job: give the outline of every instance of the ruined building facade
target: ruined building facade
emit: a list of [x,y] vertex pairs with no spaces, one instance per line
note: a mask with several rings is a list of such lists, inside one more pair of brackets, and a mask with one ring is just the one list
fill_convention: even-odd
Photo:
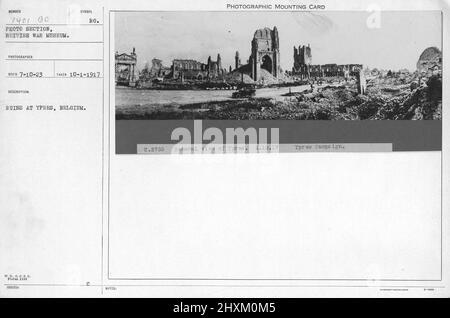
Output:
[[308,46],[299,46],[298,49],[294,46],[294,58],[293,73],[300,75],[301,78],[309,78],[310,76],[311,71],[312,57],[310,45],[308,43]]
[[172,63],[171,72],[171,78],[174,79],[199,80],[212,79],[216,79],[224,75],[225,71],[222,67],[222,64],[220,54],[218,54],[216,62],[209,57],[206,64],[195,60],[189,59],[174,59]]
[[206,65],[198,61],[190,59],[175,59],[172,61],[171,74],[172,79],[182,79],[180,78],[189,79],[194,79],[203,80],[206,76]]
[[115,54],[115,81],[116,85],[133,86],[135,85],[137,80],[136,71],[137,56],[134,47],[130,54],[124,53],[119,54],[117,51]]
[[236,50],[235,59],[235,69],[238,69],[241,65],[241,60],[239,54],[238,50],[237,52]]
[[154,58],[153,60],[152,58],[152,65],[150,69],[149,71],[148,69],[149,77],[152,78],[163,78],[170,74],[172,68],[164,66],[163,67],[162,60]]
[[211,56],[208,57],[207,65],[208,77],[211,78],[215,78],[219,77],[223,75],[224,71],[222,67],[221,57],[219,53],[217,56],[217,60],[216,61],[212,61],[211,58]]
[[345,64],[341,65],[335,64],[328,64],[316,65],[312,64],[312,50],[309,44],[306,46],[299,46],[298,49],[294,46],[294,64],[292,70],[292,75],[299,77],[300,79],[304,79],[326,77],[342,77],[346,78],[350,76],[356,76],[363,67],[362,64]]
[[279,41],[278,31],[275,26],[272,30],[266,27],[267,28],[260,29],[255,32],[253,37],[251,55],[249,61],[251,68],[251,78],[257,82],[261,77],[262,69],[268,72],[276,78],[278,78],[281,74],[280,62]]

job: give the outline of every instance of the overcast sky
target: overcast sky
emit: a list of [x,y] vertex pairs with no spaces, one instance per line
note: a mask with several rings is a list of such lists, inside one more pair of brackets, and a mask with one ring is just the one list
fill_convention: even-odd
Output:
[[169,66],[174,58],[193,59],[203,62],[210,56],[216,61],[217,52],[221,54],[223,67],[234,66],[235,50],[239,51],[243,64],[247,61],[251,51],[251,42],[254,32],[260,28],[277,26],[280,40],[281,67],[285,70],[291,70],[293,62],[293,46],[310,43],[312,50],[313,64],[335,63],[339,64],[358,63],[373,67],[397,70],[403,68],[415,70],[417,60],[425,48],[435,46],[441,49],[441,13],[437,11],[396,11],[380,12],[380,28],[368,28],[367,20],[371,13],[358,11],[313,13],[303,12],[197,12],[121,12],[115,14],[115,50],[121,52],[130,52],[134,46],[138,57],[138,67],[142,68],[145,63],[153,58],[163,59],[164,65]]

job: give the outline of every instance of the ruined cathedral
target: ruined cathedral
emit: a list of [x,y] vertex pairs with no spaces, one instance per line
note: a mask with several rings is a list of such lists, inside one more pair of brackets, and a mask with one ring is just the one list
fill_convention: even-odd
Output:
[[251,55],[249,59],[249,63],[251,67],[251,77],[254,81],[258,81],[261,78],[262,72],[261,70],[265,70],[277,78],[281,75],[280,61],[279,40],[278,31],[276,27],[272,29],[265,27],[267,28],[260,29],[255,32],[253,37]]
[[294,58],[293,73],[302,75],[305,77],[309,78],[311,73],[312,56],[311,52],[311,48],[309,44],[307,45],[309,46],[299,46],[298,49],[294,46]]
[[362,70],[363,66],[362,64],[345,64],[341,65],[335,64],[328,64],[316,65],[312,64],[312,50],[309,43],[307,46],[301,44],[298,48],[294,46],[294,55],[293,53],[294,62],[291,74],[301,79],[305,79],[325,77],[342,77],[347,78],[350,76],[356,76]]

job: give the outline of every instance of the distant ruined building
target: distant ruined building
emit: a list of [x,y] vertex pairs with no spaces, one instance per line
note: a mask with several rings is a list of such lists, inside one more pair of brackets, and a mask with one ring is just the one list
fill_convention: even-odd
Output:
[[171,72],[171,76],[173,79],[190,80],[195,80],[216,79],[224,75],[225,71],[222,67],[221,57],[218,53],[216,62],[209,57],[206,64],[195,60],[187,59],[174,59],[172,63]]
[[279,40],[278,31],[275,26],[272,30],[266,27],[267,28],[260,29],[255,32],[252,43],[251,55],[249,59],[249,63],[251,66],[251,77],[254,81],[258,81],[261,77],[261,69],[265,70],[276,78],[281,75],[280,61]]
[[211,78],[216,78],[223,75],[225,71],[224,70],[222,67],[221,57],[219,53],[217,56],[217,60],[216,61],[212,61],[211,58],[211,56],[208,57],[207,65],[208,77]]
[[154,58],[153,60],[152,58],[152,65],[149,71],[149,77],[152,78],[161,78],[165,77],[169,75],[171,71],[171,68],[169,67],[163,66],[162,61],[162,60]]
[[136,71],[137,56],[134,47],[131,54],[123,53],[119,54],[117,51],[115,54],[115,81],[116,85],[135,86],[137,80]]
[[292,70],[292,75],[298,76],[302,79],[318,78],[323,77],[343,77],[356,76],[360,73],[358,72],[363,68],[363,64],[346,64],[342,65],[334,64],[312,65],[312,50],[309,44],[306,46],[299,46],[298,49],[294,46],[294,64]]
[[299,74],[303,77],[309,78],[310,76],[311,71],[312,57],[310,45],[308,43],[308,46],[299,46],[299,48],[294,47],[294,64],[293,69],[292,71],[297,74]]
[[174,79],[194,79],[203,80],[206,76],[206,65],[198,61],[190,59],[174,59],[172,62],[170,77]]
[[239,54],[238,50],[237,52],[236,50],[235,59],[235,69],[238,69],[241,65],[241,60]]

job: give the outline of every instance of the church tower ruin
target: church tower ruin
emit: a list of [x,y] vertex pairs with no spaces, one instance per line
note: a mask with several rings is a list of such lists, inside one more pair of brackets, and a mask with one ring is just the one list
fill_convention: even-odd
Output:
[[278,31],[276,27],[272,29],[265,27],[267,28],[260,29],[255,32],[252,42],[252,49],[250,58],[251,72],[251,76],[253,80],[258,81],[261,76],[261,69],[265,70],[277,78],[281,75],[280,63],[279,40]]
[[294,65],[292,70],[294,74],[299,74],[303,80],[305,78],[310,78],[311,74],[310,67],[311,69],[312,59],[312,54],[310,45],[308,43],[308,46],[299,46],[298,49],[294,46]]
[[239,52],[237,51],[236,50],[235,59],[235,69],[238,69],[241,65],[241,60],[239,56]]

